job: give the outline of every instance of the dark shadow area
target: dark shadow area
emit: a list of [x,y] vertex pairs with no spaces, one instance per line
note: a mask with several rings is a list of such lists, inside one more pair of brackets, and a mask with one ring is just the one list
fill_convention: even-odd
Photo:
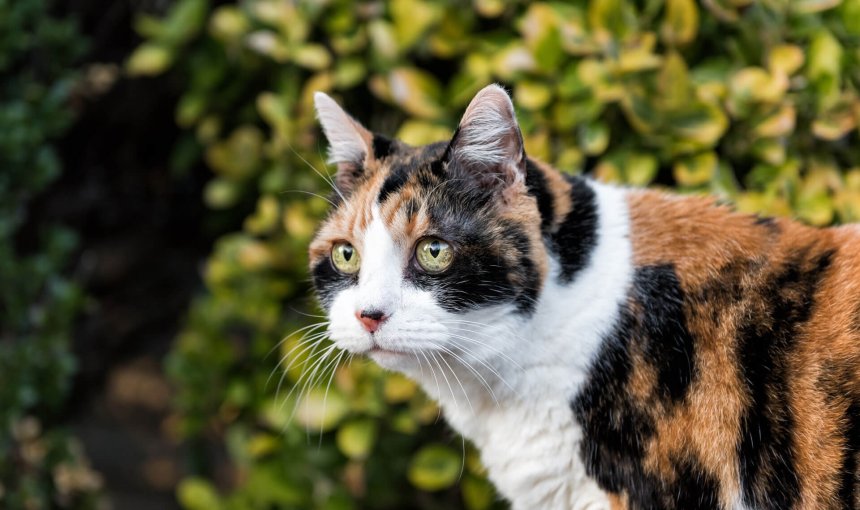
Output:
[[53,221],[72,228],[79,236],[78,252],[70,270],[87,295],[88,303],[75,328],[74,349],[79,366],[65,416],[77,436],[81,439],[94,468],[104,476],[106,489],[114,508],[126,510],[177,508],[173,491],[183,473],[182,456],[170,413],[170,388],[162,372],[162,361],[181,325],[192,296],[202,290],[200,270],[216,236],[231,224],[223,221],[218,229],[204,226],[205,207],[200,194],[210,174],[202,166],[179,173],[171,169],[171,155],[180,134],[173,117],[177,97],[169,76],[151,80],[127,80],[121,70],[123,61],[139,41],[132,28],[134,13],[163,11],[170,2],[138,2],[102,0],[67,1],[61,14],[73,13],[89,41],[89,52],[82,63],[85,73],[93,62],[115,82],[105,91],[76,97],[77,120],[57,146],[63,166],[62,177],[32,204],[32,225]]

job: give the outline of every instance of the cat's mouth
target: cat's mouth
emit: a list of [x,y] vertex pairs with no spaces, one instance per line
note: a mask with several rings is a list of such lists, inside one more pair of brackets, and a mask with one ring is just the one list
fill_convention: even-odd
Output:
[[407,354],[406,352],[382,347],[378,344],[374,344],[371,348],[366,351],[366,354],[370,355],[373,354],[396,355],[403,355]]

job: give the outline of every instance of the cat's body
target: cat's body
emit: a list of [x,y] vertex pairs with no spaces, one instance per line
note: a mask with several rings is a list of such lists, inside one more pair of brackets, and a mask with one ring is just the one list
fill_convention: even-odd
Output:
[[[312,271],[319,295],[331,318],[330,336],[343,348],[366,354],[385,367],[407,373],[439,401],[450,424],[477,445],[492,481],[517,509],[634,508],[816,509],[860,507],[860,228],[815,229],[784,220],[762,219],[734,212],[710,199],[617,188],[562,174],[525,157],[509,100],[502,90],[490,86],[475,98],[452,141],[416,149],[369,133],[322,95],[317,108],[339,165],[338,186],[343,198],[311,246]],[[330,254],[345,242],[360,256],[360,269],[339,270]],[[444,268],[417,251],[424,248],[439,256],[445,246],[453,255]]]

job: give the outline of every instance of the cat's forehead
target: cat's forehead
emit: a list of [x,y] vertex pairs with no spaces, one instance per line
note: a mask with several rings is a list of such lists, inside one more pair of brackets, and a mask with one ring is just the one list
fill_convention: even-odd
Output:
[[[451,183],[442,166],[442,160],[447,144],[443,142],[417,147],[376,135],[373,141],[373,156],[367,158],[363,170],[364,174],[355,187],[332,212],[318,234],[317,239],[322,245],[334,239],[343,239],[359,245],[363,242],[363,236],[371,222],[377,215],[396,241],[407,243],[426,233],[431,226],[431,214],[426,199],[436,190]],[[437,193],[437,200],[443,197],[443,193]]]

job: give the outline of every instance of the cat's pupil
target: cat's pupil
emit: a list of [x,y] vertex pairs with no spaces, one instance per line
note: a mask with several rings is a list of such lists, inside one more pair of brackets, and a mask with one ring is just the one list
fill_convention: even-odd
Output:
[[352,258],[353,252],[353,251],[352,247],[348,246],[343,246],[342,249],[342,254],[344,258],[344,260],[348,262]]
[[429,251],[431,255],[433,258],[437,258],[441,250],[441,246],[439,242],[440,241],[432,241],[429,247]]

